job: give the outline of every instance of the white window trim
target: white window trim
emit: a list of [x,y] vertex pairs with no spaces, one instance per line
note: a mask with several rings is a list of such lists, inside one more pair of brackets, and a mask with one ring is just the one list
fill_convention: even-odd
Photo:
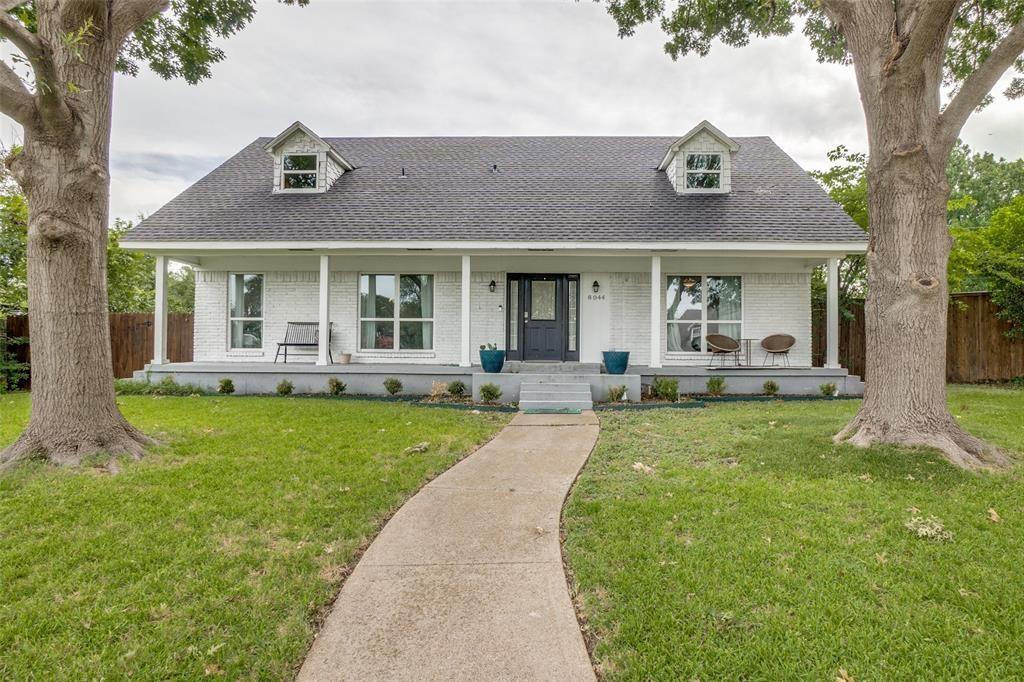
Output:
[[[266,314],[265,309],[267,276],[262,272],[229,272],[227,282],[227,311],[226,344],[228,353],[243,355],[261,355],[266,345],[265,331],[266,327]],[[233,317],[231,313],[231,294],[233,277],[237,275],[249,275],[262,277],[261,297],[260,304],[261,317]],[[257,321],[261,323],[261,347],[255,348],[233,347],[231,341],[231,329],[233,321]]]
[[[682,188],[685,193],[725,193],[724,183],[726,163],[726,152],[720,151],[689,151],[683,153],[683,167]],[[711,154],[720,156],[720,166],[719,170],[688,170],[688,159],[690,156],[707,155],[713,155]],[[710,188],[688,187],[687,177],[689,173],[717,174],[719,179],[719,183],[718,187]]]
[[[316,152],[283,152],[281,156],[281,183],[279,191],[290,193],[316,193],[320,192],[321,169],[320,153]],[[316,162],[316,167],[313,171],[307,170],[285,170],[285,159],[292,156],[312,156]],[[308,174],[313,172],[316,177],[316,186],[309,188],[289,188],[286,184],[286,179],[288,175]]]
[[[434,351],[436,330],[435,317],[425,318],[400,318],[400,280],[402,276],[421,276],[428,275],[433,278],[432,298],[438,279],[436,273],[430,272],[358,272],[357,277],[357,326],[358,354],[400,354],[404,355],[429,354],[433,355]],[[387,322],[393,322],[395,345],[400,344],[400,322],[430,322],[433,326],[431,336],[431,348],[409,349],[394,348],[388,349],[366,348],[362,347],[362,322]],[[380,317],[362,317],[361,306],[361,280],[362,276],[393,276],[395,284],[394,316],[390,318]],[[431,306],[436,315],[435,301],[431,300]]]
[[[707,353],[707,346],[706,339],[708,324],[740,324],[740,338],[736,339],[741,345],[745,327],[745,317],[746,309],[744,301],[744,275],[731,273],[700,274],[701,286],[701,316],[699,320],[671,320],[667,319],[668,301],[668,283],[671,277],[681,277],[685,275],[672,273],[665,276],[663,289],[664,295],[663,311],[666,326],[665,331],[667,345],[667,324],[689,324],[700,323],[702,332],[700,338],[701,350],[668,350],[666,344],[666,355],[672,357],[691,357]],[[708,311],[707,280],[710,277],[737,277],[740,281],[740,295],[741,315],[739,320],[708,320]]]

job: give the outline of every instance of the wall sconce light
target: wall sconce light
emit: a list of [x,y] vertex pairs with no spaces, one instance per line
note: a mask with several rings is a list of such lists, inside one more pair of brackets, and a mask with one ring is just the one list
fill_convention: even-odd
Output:
[[600,290],[600,283],[596,280],[595,280],[592,285],[592,289],[594,293],[598,293]]
[[491,280],[488,286],[490,292],[493,293],[496,291],[496,282],[493,280]]

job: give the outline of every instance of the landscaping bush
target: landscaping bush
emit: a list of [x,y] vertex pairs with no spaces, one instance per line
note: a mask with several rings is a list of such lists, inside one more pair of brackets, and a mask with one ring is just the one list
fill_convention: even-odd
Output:
[[383,386],[389,395],[396,395],[402,391],[403,385],[401,381],[394,377],[388,377],[383,382]]
[[347,389],[347,385],[339,379],[335,377],[332,377],[328,379],[327,385],[329,394],[336,396],[343,395]]
[[23,337],[7,337],[4,317],[0,317],[0,394],[19,388],[29,376],[29,363],[18,362],[14,347],[24,344],[27,340]]
[[283,396],[291,395],[293,393],[294,387],[293,383],[288,379],[283,380],[277,385],[276,390],[278,395]]
[[488,403],[497,401],[501,396],[503,392],[495,383],[486,383],[481,386],[480,391],[481,398],[483,401]]
[[465,383],[461,380],[454,380],[448,383],[447,388],[448,393],[455,397],[461,397],[466,393],[467,387]]
[[828,397],[836,396],[838,392],[836,384],[832,383],[824,383],[819,386],[821,392],[823,396]]
[[172,376],[167,376],[156,383],[127,379],[121,379],[115,380],[115,392],[120,395],[145,395],[168,396],[180,396],[203,395],[209,392],[197,385],[187,384],[178,384]]
[[773,380],[766,380],[762,386],[763,391],[766,395],[773,396],[777,394],[779,390],[779,385]]
[[447,384],[441,381],[433,381],[430,393],[427,400],[436,401],[443,401],[448,394]]
[[228,395],[235,393],[235,388],[233,382],[230,378],[221,378],[218,383],[218,387],[217,392],[221,394]]
[[716,396],[720,396],[725,392],[726,384],[724,377],[718,376],[711,376],[706,383],[706,390],[709,395]]
[[675,401],[678,399],[678,379],[672,378],[655,376],[652,381],[651,388],[653,395],[664,400]]
[[620,402],[624,399],[627,389],[625,385],[619,385],[617,386],[613,386],[608,389],[608,398],[609,402]]

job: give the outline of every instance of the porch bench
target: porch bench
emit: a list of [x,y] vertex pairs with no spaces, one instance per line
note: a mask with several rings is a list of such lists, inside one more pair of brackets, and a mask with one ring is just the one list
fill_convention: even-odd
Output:
[[[319,344],[319,322],[287,322],[284,340],[277,343],[277,351],[275,355],[274,363],[277,362],[283,348],[284,351],[284,364],[288,363],[288,347],[310,347],[317,348]],[[328,353],[330,362],[333,363],[333,358],[330,349],[330,342],[332,335],[333,323],[329,323],[329,330]]]

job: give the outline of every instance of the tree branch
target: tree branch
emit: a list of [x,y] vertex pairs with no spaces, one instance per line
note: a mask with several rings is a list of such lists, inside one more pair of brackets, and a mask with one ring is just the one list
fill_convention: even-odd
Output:
[[169,0],[116,0],[112,11],[112,34],[119,44],[145,22],[169,8]]
[[909,40],[905,49],[892,63],[893,71],[900,64],[907,64],[911,68],[919,64],[930,51],[945,45],[945,37],[948,33],[962,0],[923,0],[925,1],[911,7],[907,16],[900,17],[897,13],[897,25],[893,25],[898,37],[905,37]]
[[30,60],[42,54],[43,46],[37,35],[31,32],[15,18],[6,12],[1,12],[0,17],[0,35],[8,39]]
[[34,121],[37,111],[33,95],[25,86],[20,77],[5,63],[0,60],[0,110],[22,125],[28,127]]
[[6,13],[28,2],[28,0],[0,0],[0,12]]
[[63,95],[64,84],[58,76],[49,48],[37,34],[31,32],[13,16],[7,13],[0,13],[0,36],[6,37],[20,50],[30,63],[34,72],[37,108],[44,124],[55,131],[65,128],[71,123],[73,117]]

